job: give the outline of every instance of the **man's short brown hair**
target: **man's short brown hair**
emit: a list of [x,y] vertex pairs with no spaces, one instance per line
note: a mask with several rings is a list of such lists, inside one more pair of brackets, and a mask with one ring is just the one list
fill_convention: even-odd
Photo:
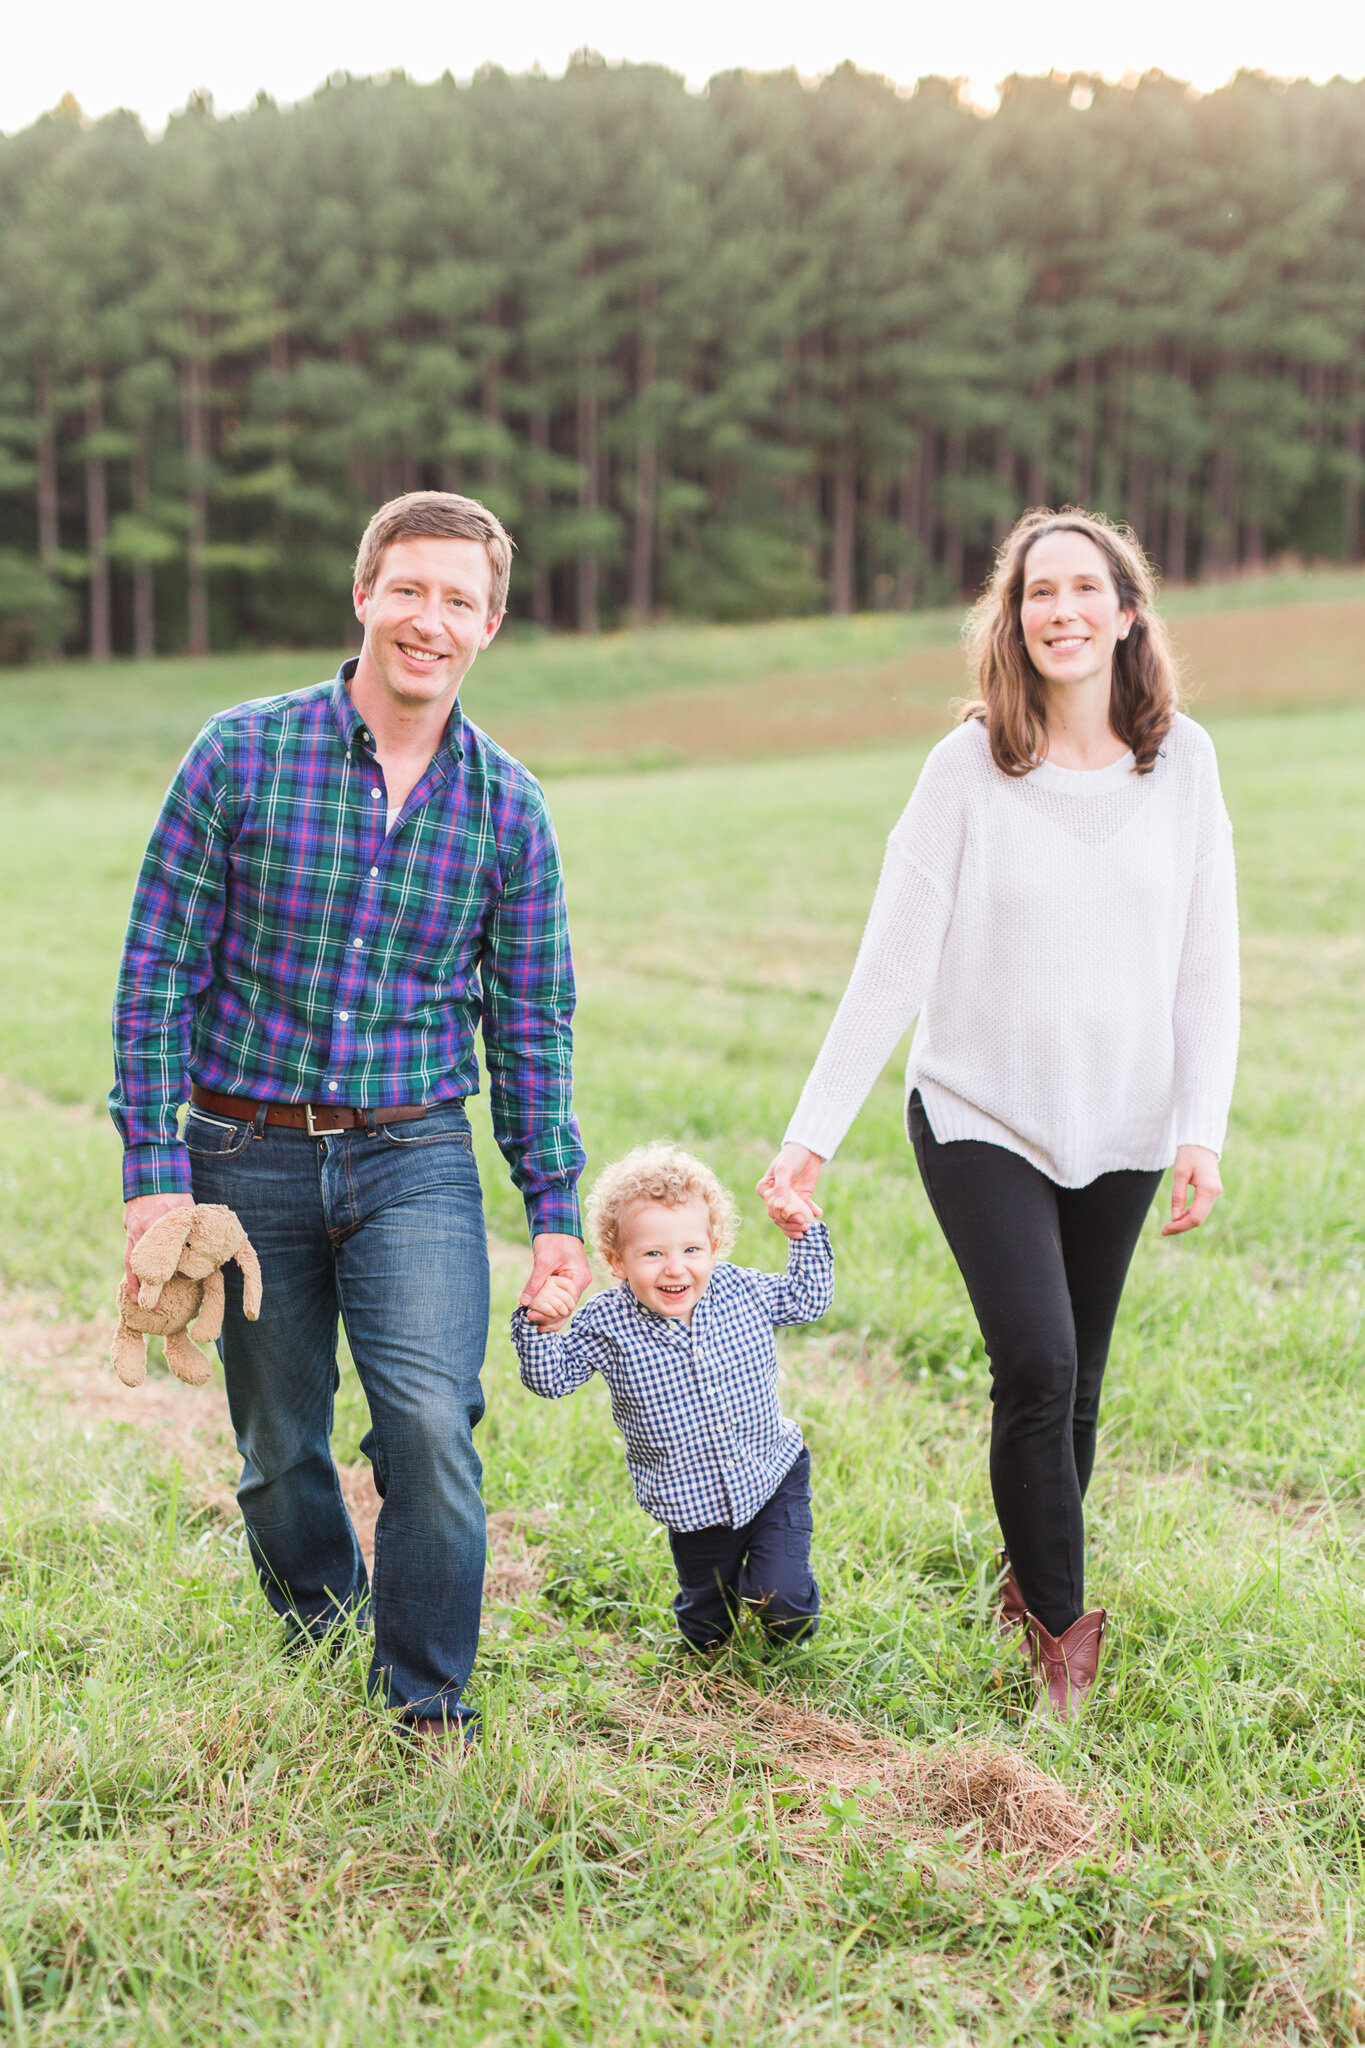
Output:
[[367,594],[373,590],[384,554],[392,544],[407,538],[458,538],[483,542],[493,571],[489,617],[503,613],[507,601],[513,544],[498,518],[478,501],[453,493],[432,490],[409,492],[386,503],[373,515],[360,541],[353,580]]

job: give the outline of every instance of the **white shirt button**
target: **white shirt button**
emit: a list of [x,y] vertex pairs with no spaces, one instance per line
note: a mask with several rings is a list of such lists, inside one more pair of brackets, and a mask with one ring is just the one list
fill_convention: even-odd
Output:
[[357,949],[361,948],[363,944],[363,939],[360,937],[356,937],[353,942],[354,947]]
[[379,871],[377,867],[372,867],[370,871],[371,878],[377,878],[379,874]]
[[378,801],[381,797],[381,790],[375,787],[372,791],[372,799]]
[[338,1084],[334,1081],[328,1083],[329,1091],[334,1092],[337,1090]]
[[340,1021],[348,1021],[349,1017],[349,1012],[343,1009],[339,1014]]

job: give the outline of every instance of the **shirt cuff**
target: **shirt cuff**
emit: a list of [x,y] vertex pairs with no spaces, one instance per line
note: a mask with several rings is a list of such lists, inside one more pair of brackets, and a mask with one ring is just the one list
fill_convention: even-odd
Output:
[[1179,1105],[1175,1122],[1176,1146],[1192,1145],[1207,1149],[1220,1156],[1226,1140],[1228,1113],[1226,1105],[1205,1101],[1193,1100]]
[[182,1142],[176,1141],[169,1144],[147,1142],[130,1145],[125,1149],[122,1172],[124,1201],[152,1194],[193,1194],[189,1154]]
[[583,1231],[576,1184],[558,1184],[524,1197],[529,1233],[532,1238],[542,1233],[570,1235],[582,1239]]
[[802,1258],[823,1263],[832,1258],[832,1247],[827,1224],[821,1219],[814,1219],[800,1237],[792,1240],[789,1256],[795,1259],[799,1254]]
[[804,1111],[799,1103],[783,1138],[783,1144],[796,1143],[828,1163],[836,1154],[854,1120],[853,1116],[826,1107],[823,1113],[818,1109]]

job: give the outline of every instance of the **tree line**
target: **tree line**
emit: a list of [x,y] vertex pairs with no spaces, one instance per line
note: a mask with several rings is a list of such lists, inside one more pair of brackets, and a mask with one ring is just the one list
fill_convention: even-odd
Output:
[[490,502],[515,533],[514,616],[579,631],[668,612],[722,618],[949,602],[979,582],[993,547],[1025,504],[1076,500],[1130,521],[1170,581],[1224,575],[1278,551],[1359,560],[1365,449],[1365,83],[1287,84],[1248,74],[1204,97],[1157,73],[1118,87],[1093,78],[1013,78],[986,119],[943,79],[904,90],[847,65],[812,88],[792,74],[722,74],[700,95],[657,66],[610,67],[585,52],[560,80],[487,71],[468,84],[337,78],[291,109],[266,100],[229,119],[198,97],[153,141],[126,112],[88,123],[72,101],[0,144],[0,653],[204,651],[238,644],[332,644],[346,631],[353,546],[374,505],[409,487],[464,489]]

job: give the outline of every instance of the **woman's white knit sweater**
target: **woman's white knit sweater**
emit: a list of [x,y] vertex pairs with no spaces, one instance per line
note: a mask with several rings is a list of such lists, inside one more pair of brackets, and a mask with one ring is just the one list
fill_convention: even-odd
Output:
[[905,1090],[918,1089],[937,1140],[983,1139],[1020,1154],[1061,1186],[1080,1187],[1109,1170],[1165,1168],[1181,1143],[1222,1148],[1235,1070],[1239,1015],[1237,919],[1232,841],[1211,741],[1198,724],[1178,716],[1150,775],[1136,775],[1131,754],[1096,772],[1067,770],[1046,761],[1016,780],[994,767],[984,725],[968,721],[932,750],[902,818],[890,834],[883,871],[852,976],[786,1135],[827,1159],[838,1147],[895,1045],[918,1013]]

